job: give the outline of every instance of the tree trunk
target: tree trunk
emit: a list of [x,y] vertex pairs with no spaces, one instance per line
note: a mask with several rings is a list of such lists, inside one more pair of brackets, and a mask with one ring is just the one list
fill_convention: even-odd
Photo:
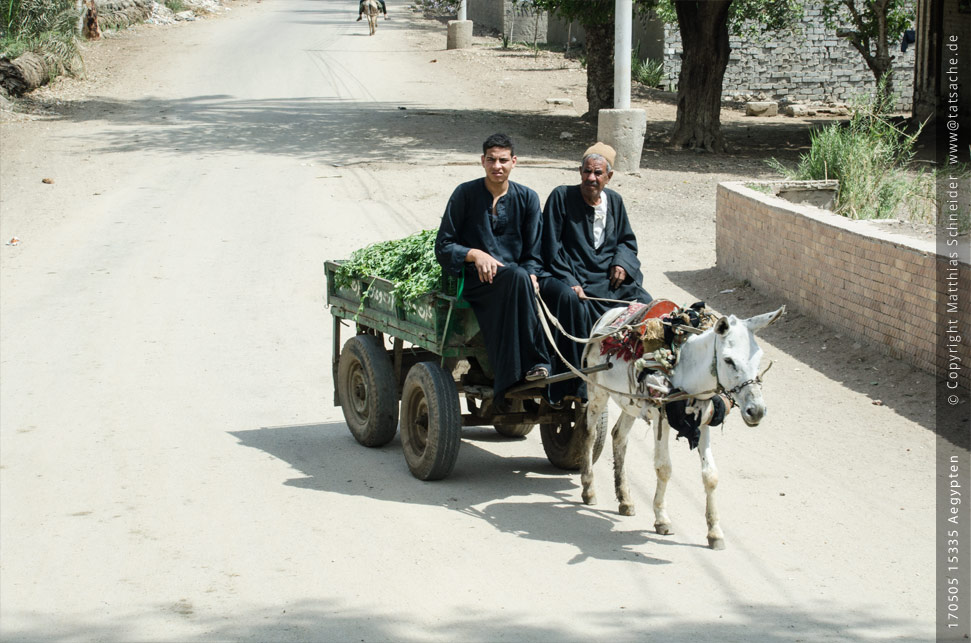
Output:
[[[858,38],[851,39],[851,43],[861,54],[874,76],[876,81],[875,104],[881,112],[889,112],[895,108],[892,67],[893,58],[890,53],[887,28],[887,0],[879,0],[873,3],[872,14],[877,24],[877,33],[872,41],[868,38]],[[857,29],[862,30],[862,25],[857,25]],[[875,51],[871,53],[871,44]],[[886,84],[881,87],[881,80]]]
[[588,112],[584,115],[584,119],[596,121],[597,115],[600,109],[613,109],[614,25],[612,21],[607,24],[583,25],[586,35],[587,85]]
[[912,124],[916,125],[929,120],[933,121],[936,116],[939,102],[941,74],[941,34],[943,30],[943,17],[942,4],[936,0],[918,0],[917,8],[915,54],[914,88],[912,110]]
[[730,52],[728,25],[728,13],[732,0],[717,0],[697,1],[675,0],[674,4],[676,9],[683,47],[682,65],[679,77],[677,113],[675,126],[669,143],[676,148],[702,149],[716,153],[725,152],[725,146],[720,127],[721,92]]
[[40,55],[30,52],[26,52],[12,61],[6,58],[0,58],[0,84],[11,96],[19,96],[35,89],[49,82],[52,75],[45,59]]
[[[889,54],[885,45],[881,48],[877,42],[878,53],[874,56],[868,55],[864,56],[869,67],[875,78],[876,87],[875,92],[875,103],[879,112],[886,113],[894,110],[895,106],[892,58]],[[885,82],[882,86],[881,81]]]

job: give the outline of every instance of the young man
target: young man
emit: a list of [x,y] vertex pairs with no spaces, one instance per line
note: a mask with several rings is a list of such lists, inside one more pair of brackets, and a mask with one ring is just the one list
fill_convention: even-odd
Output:
[[[636,240],[622,199],[618,193],[606,187],[612,177],[615,152],[610,146],[598,142],[584,153],[580,168],[581,184],[556,187],[547,199],[543,213],[543,238],[542,251],[545,262],[545,275],[541,282],[542,297],[567,332],[578,337],[587,337],[597,319],[605,312],[619,304],[593,300],[589,298],[631,301],[649,303],[652,298],[640,285],[642,278]],[[580,379],[572,379],[550,386],[550,401],[557,404],[566,394],[585,398],[586,391]],[[556,333],[557,348],[578,369],[584,346]],[[555,373],[568,371],[557,359]]]
[[463,298],[468,301],[480,325],[494,377],[495,401],[502,407],[504,391],[522,379],[533,380],[547,377],[550,367],[545,340],[534,300],[537,277],[542,271],[539,198],[535,191],[509,180],[517,161],[512,142],[505,134],[494,134],[483,143],[481,161],[486,176],[458,185],[448,201],[435,244],[437,260],[448,273],[465,278]]

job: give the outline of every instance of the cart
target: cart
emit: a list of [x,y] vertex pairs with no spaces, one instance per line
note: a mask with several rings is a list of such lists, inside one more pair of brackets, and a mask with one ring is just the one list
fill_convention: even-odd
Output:
[[[538,424],[544,450],[551,464],[566,470],[579,469],[584,431],[578,429],[586,424],[586,406],[575,402],[556,409],[544,398],[547,384],[576,376],[568,373],[512,387],[505,396],[511,403],[507,412],[497,412],[493,403],[493,376],[475,315],[461,296],[461,283],[449,279],[441,291],[427,294],[412,306],[402,306],[393,295],[393,282],[373,277],[352,279],[350,284],[339,286],[335,277],[341,262],[326,261],[325,268],[327,286],[326,298],[333,320],[333,357],[334,405],[341,406],[348,427],[358,443],[370,447],[382,447],[394,438],[400,421],[402,449],[412,475],[423,480],[438,480],[450,475],[457,461],[463,426],[493,426],[500,435],[523,438]],[[605,442],[607,418],[604,412],[596,428],[594,459],[598,458]],[[341,345],[341,328],[347,324],[356,330],[354,336]],[[465,412],[460,406],[460,396],[465,398]]]

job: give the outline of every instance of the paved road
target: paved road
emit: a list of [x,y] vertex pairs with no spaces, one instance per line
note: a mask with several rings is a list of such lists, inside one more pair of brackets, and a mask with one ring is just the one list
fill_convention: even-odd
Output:
[[[548,465],[536,434],[520,442],[501,439],[490,429],[467,429],[455,474],[440,483],[421,483],[408,474],[397,439],[379,451],[357,446],[331,402],[329,316],[322,303],[322,262],[365,244],[434,226],[452,185],[477,174],[469,146],[450,137],[467,125],[460,119],[434,120],[434,108],[456,106],[462,97],[429,76],[429,52],[415,49],[417,22],[398,14],[369,39],[349,0],[282,0],[249,5],[229,16],[183,27],[180,44],[140,58],[137,82],[119,85],[67,119],[3,126],[3,233],[23,238],[21,246],[2,246],[0,432],[0,635],[4,640],[511,641],[616,640],[930,640],[932,627],[932,434],[915,418],[876,408],[878,424],[839,426],[841,409],[870,409],[867,396],[848,390],[840,400],[826,397],[839,383],[767,341],[766,350],[782,373],[804,370],[805,388],[788,391],[767,382],[766,397],[777,409],[761,430],[746,430],[735,416],[716,447],[722,469],[721,508],[728,550],[708,551],[697,455],[678,442],[669,503],[677,534],[663,538],[652,531],[650,436],[637,428],[631,457],[637,516],[621,518],[610,496],[609,456],[598,462],[600,507],[579,505],[579,480]],[[523,169],[522,176],[556,184],[557,177]],[[464,168],[422,163],[460,158]]]

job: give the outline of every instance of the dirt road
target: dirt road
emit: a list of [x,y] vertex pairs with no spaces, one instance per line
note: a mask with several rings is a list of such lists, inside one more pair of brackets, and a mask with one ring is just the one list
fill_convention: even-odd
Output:
[[[640,640],[692,641],[929,640],[933,639],[934,445],[931,378],[794,314],[766,331],[761,344],[775,364],[764,386],[770,414],[758,429],[746,428],[736,414],[715,437],[725,552],[705,548],[704,498],[696,453],[677,442],[668,503],[676,533],[662,538],[653,532],[651,440],[644,426],[635,429],[630,457],[637,516],[620,517],[611,498],[610,457],[597,463],[601,506],[583,507],[577,477],[548,465],[537,434],[512,442],[485,428],[467,430],[454,475],[438,483],[419,483],[406,469],[398,440],[377,451],[358,446],[331,402],[329,315],[323,305],[323,263],[368,243],[436,226],[454,184],[480,175],[477,147],[488,134],[503,129],[521,143],[514,177],[545,195],[557,184],[574,182],[577,157],[596,132],[573,114],[549,111],[544,98],[567,94],[583,112],[582,74],[574,63],[496,50],[479,37],[471,51],[445,51],[445,26],[394,7],[371,39],[348,0],[238,2],[221,18],[121,35],[92,49],[89,79],[40,94],[45,111],[0,125],[0,236],[22,243],[0,246],[0,639],[16,640],[493,641]],[[765,173],[757,154],[712,159],[670,152],[649,139],[641,172],[614,178],[631,209],[652,294],[687,303],[703,298],[720,310],[748,316],[780,305],[714,269],[714,186],[720,180]]]

